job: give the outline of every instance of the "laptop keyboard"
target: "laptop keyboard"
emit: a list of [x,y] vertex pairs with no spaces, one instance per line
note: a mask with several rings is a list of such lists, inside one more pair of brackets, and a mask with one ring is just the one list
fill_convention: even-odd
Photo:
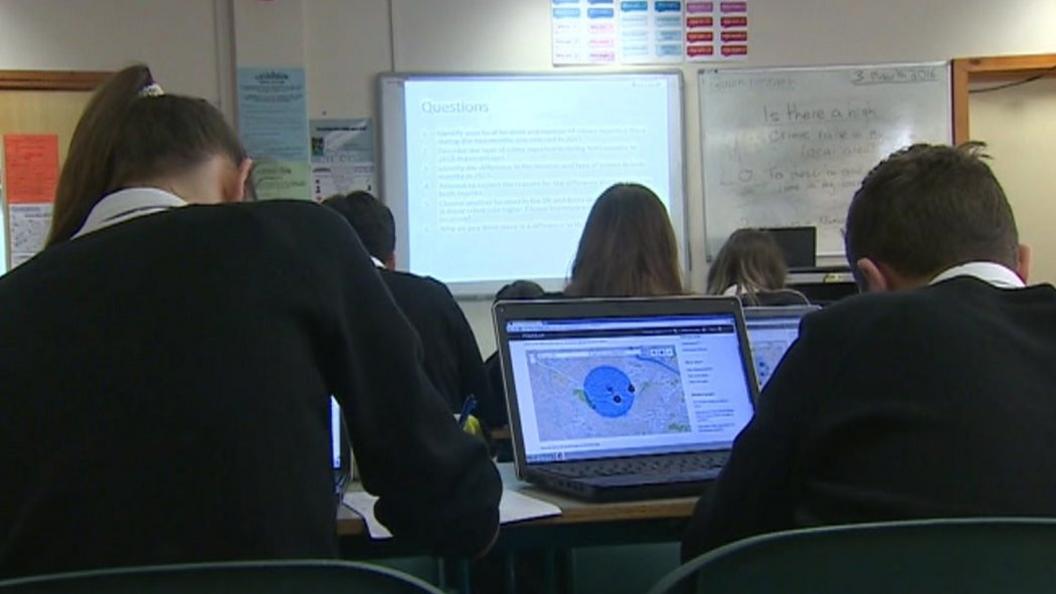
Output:
[[680,455],[648,456],[607,460],[595,460],[549,464],[545,467],[547,472],[568,478],[586,478],[628,475],[675,475],[720,468],[725,464],[729,455],[728,451],[721,452],[699,453]]

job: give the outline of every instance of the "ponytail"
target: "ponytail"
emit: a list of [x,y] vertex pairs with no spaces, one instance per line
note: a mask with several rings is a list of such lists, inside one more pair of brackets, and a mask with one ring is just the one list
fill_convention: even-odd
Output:
[[117,136],[122,120],[132,104],[139,96],[140,91],[154,82],[148,66],[140,64],[125,68],[106,81],[96,92],[89,102],[76,127],[71,140],[67,157],[58,181],[51,228],[47,242],[48,246],[70,239],[82,226],[90,211],[104,195],[111,178],[113,168],[112,157]]
[[134,65],[120,71],[103,84],[89,102],[74,132],[58,185],[48,246],[68,240],[81,228],[93,207],[108,194],[138,182],[181,173],[219,154],[227,157],[237,166],[247,156],[237,136],[217,109],[203,99],[163,94],[146,65]]

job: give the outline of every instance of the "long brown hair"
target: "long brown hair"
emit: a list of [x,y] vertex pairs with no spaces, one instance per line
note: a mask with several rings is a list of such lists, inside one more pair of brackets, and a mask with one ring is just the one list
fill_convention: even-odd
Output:
[[592,207],[582,234],[572,269],[571,279],[564,293],[570,296],[618,297],[675,295],[684,292],[679,265],[677,241],[664,205],[650,189],[638,184],[616,184],[604,191]]
[[228,156],[237,166],[246,156],[237,136],[217,109],[203,99],[174,95],[144,95],[143,91],[154,83],[149,67],[141,64],[128,67],[115,74],[100,87],[89,102],[75,129],[57,187],[52,223],[47,243],[49,246],[70,239],[84,223],[90,211],[103,197],[131,182],[167,174],[176,174],[201,163],[218,154]]
[[765,231],[745,228],[736,230],[727,240],[709,267],[707,278],[707,293],[715,295],[719,295],[732,286],[736,287],[739,294],[747,294],[752,301],[759,292],[775,291],[784,289],[787,275],[787,266],[782,251],[772,236]]

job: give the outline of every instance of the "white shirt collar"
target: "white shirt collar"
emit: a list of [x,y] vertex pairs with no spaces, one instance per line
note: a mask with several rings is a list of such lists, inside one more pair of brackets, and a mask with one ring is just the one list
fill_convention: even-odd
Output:
[[738,296],[740,293],[740,288],[736,285],[732,285],[723,290],[722,296]]
[[930,284],[934,284],[960,276],[970,276],[988,283],[997,288],[1008,289],[1025,288],[1025,283],[1013,271],[997,263],[981,261],[974,261],[947,269],[936,276],[931,280]]
[[371,256],[371,260],[376,267],[382,269],[383,269],[387,268],[383,262],[379,259],[373,256]]
[[82,226],[73,237],[78,237],[140,216],[174,208],[185,206],[186,202],[174,194],[159,189],[139,187],[120,190],[106,196],[95,205]]

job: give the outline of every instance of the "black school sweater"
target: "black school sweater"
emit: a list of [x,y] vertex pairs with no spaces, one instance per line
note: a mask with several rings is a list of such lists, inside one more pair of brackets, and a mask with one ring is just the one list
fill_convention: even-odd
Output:
[[329,557],[336,554],[335,509],[329,453],[328,402],[332,393],[343,406],[365,488],[380,496],[376,513],[397,535],[444,553],[473,554],[486,546],[495,533],[501,484],[483,444],[460,432],[445,402],[425,377],[418,339],[388,293],[351,227],[336,214],[308,202],[270,202],[219,206],[190,206],[131,220],[55,246],[0,279],[0,577],[121,565],[287,557]]
[[852,297],[803,319],[800,335],[762,392],[754,418],[740,434],[710,499],[700,501],[682,547],[687,559],[719,545],[755,534],[799,527],[889,520],[990,515],[1056,516],[1056,290],[1049,284],[1020,289],[1000,289],[972,277],[957,277],[919,290]]

